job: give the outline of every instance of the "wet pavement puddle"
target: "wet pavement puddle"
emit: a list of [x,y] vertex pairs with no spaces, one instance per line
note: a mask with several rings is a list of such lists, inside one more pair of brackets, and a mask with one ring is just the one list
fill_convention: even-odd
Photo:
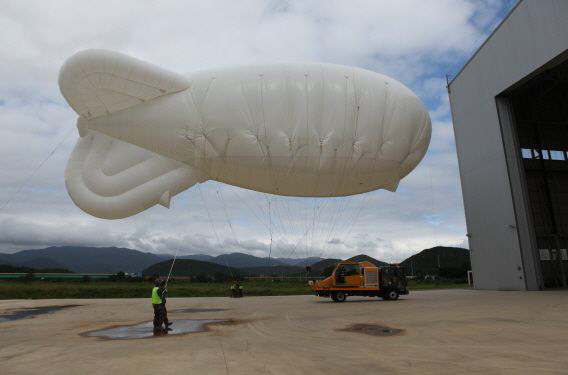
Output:
[[69,308],[83,306],[81,305],[55,305],[53,306],[37,307],[31,308],[11,309],[0,315],[0,322],[7,321],[11,321],[23,319],[28,319],[33,318],[39,315],[49,314],[65,309]]
[[399,335],[405,331],[401,329],[394,328],[373,324],[354,324],[346,328],[338,330],[341,331],[345,331],[350,332],[361,333],[370,335],[375,336],[392,336]]
[[170,322],[174,323],[170,326],[171,330],[167,332],[155,332],[153,328],[153,322],[149,321],[140,323],[134,325],[116,326],[84,333],[81,335],[89,337],[100,337],[106,339],[116,340],[135,339],[141,339],[145,338],[178,335],[208,331],[208,325],[213,324],[229,324],[231,321],[227,319],[211,319],[207,320],[203,319],[188,319],[186,320],[174,320]]

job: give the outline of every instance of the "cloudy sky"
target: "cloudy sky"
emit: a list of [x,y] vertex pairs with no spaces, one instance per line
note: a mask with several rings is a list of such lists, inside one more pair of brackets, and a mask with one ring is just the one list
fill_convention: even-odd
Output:
[[[362,252],[386,261],[399,261],[420,250],[437,245],[467,246],[465,221],[449,105],[446,90],[446,75],[454,75],[514,5],[517,0],[265,1],[62,1],[2,1],[0,10],[0,253],[56,245],[120,246],[158,253],[211,254],[238,251],[260,256],[284,257],[324,256],[345,258]],[[397,193],[382,190],[347,198],[297,199],[266,195],[210,181],[176,196],[169,210],[159,205],[128,219],[108,221],[90,217],[75,206],[68,196],[63,181],[65,165],[78,136],[75,125],[77,116],[60,95],[57,83],[58,71],[65,59],[77,51],[89,48],[102,48],[116,50],[182,73],[209,67],[248,63],[317,61],[353,65],[386,74],[406,84],[427,104],[433,123],[432,141],[426,158],[400,185]]]

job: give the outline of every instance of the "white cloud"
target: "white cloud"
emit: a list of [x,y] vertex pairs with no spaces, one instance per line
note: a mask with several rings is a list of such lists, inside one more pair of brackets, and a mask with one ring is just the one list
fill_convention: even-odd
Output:
[[[464,242],[465,227],[456,157],[444,76],[460,67],[512,3],[495,0],[475,1],[471,0],[313,1],[162,1],[158,2],[120,1],[3,1],[0,5],[0,57],[0,204],[6,202],[61,140],[68,136],[65,142],[0,214],[0,251],[14,251],[23,248],[70,244],[123,246],[157,252],[206,253],[238,251],[267,256],[270,245],[267,199],[264,195],[214,183],[204,184],[203,190],[215,231],[196,188],[174,197],[171,210],[155,207],[135,217],[117,221],[93,219],[76,208],[66,194],[63,182],[63,169],[77,136],[74,128],[76,116],[60,96],[57,84],[58,69],[68,56],[83,48],[104,48],[118,50],[180,72],[222,65],[276,61],[324,61],[366,67],[391,76],[412,88],[429,106],[434,126],[431,150],[421,165],[403,181],[397,194],[381,191],[354,197],[333,199],[290,199],[274,196],[272,256],[324,255],[341,257],[364,253],[389,261],[397,261],[420,249],[438,244],[455,244]],[[223,194],[225,205],[220,203],[217,190]]]

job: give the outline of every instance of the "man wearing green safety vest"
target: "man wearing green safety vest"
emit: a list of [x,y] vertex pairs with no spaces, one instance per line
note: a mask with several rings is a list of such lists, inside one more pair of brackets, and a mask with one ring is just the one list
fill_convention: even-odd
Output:
[[231,285],[231,297],[236,298],[243,297],[243,288],[237,280],[235,283]]
[[154,330],[165,331],[172,330],[169,327],[172,323],[168,321],[167,312],[165,304],[167,291],[165,287],[165,281],[156,279],[154,289],[153,287],[151,298],[154,311],[154,318],[153,322]]

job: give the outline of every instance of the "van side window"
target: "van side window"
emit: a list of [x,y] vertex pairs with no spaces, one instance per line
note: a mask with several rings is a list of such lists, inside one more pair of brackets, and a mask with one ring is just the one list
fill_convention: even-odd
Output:
[[348,265],[344,265],[345,272],[345,276],[358,275],[359,275],[359,266],[357,265],[346,264]]

